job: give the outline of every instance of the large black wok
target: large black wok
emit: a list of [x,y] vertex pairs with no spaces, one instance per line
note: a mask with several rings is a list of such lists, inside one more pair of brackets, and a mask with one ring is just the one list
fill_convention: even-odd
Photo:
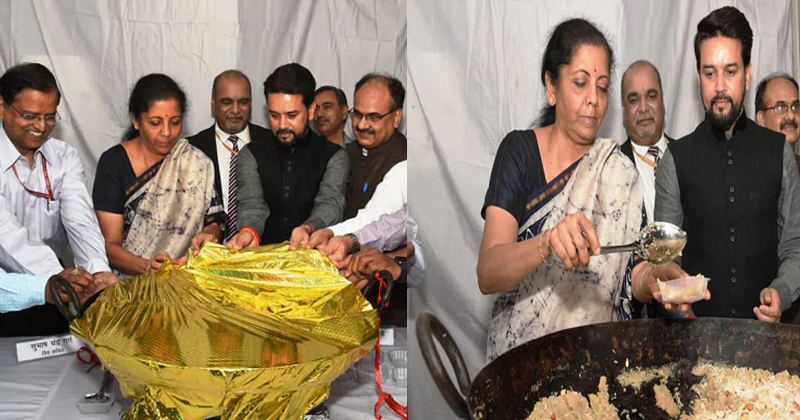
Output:
[[[625,392],[614,379],[625,368],[626,358],[631,367],[655,367],[675,362],[678,366],[677,373],[667,384],[670,389],[678,388],[685,412],[694,397],[690,387],[700,380],[689,372],[698,360],[716,361],[738,366],[765,369],[776,373],[786,369],[792,374],[800,374],[800,327],[784,324],[773,324],[752,320],[717,318],[679,319],[653,319],[592,325],[560,331],[523,344],[503,354],[483,368],[471,383],[462,358],[452,338],[440,322],[432,314],[424,314],[417,319],[417,336],[425,361],[437,385],[450,406],[462,418],[480,420],[525,420],[538,400],[564,389],[571,389],[585,394],[597,392],[599,378],[604,375],[608,378],[610,400],[624,417],[625,410],[633,413],[630,418],[669,419],[665,412],[655,406],[652,388],[656,382],[652,381],[635,395],[630,387]],[[454,387],[442,364],[433,340],[435,336],[452,362],[462,395],[467,395],[466,401]]]

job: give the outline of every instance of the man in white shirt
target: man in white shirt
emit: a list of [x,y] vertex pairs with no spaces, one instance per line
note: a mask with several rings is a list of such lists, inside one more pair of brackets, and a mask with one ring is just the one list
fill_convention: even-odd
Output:
[[215,124],[193,136],[186,138],[190,143],[205,153],[212,161],[215,167],[215,186],[218,196],[222,197],[224,209],[229,217],[228,229],[225,233],[226,241],[234,235],[240,227],[237,222],[237,211],[238,205],[236,192],[238,184],[234,170],[238,159],[238,153],[244,146],[252,141],[266,141],[270,131],[263,127],[250,123],[251,113],[251,86],[248,76],[237,70],[228,70],[219,74],[214,80],[212,88],[211,109],[215,119]]
[[[86,184],[85,171],[77,150],[63,141],[50,137],[59,116],[56,111],[60,100],[60,93],[54,75],[41,64],[25,63],[9,68],[0,78],[0,118],[3,124],[0,130],[0,269],[9,273],[32,274],[41,279],[60,273],[64,270],[62,263],[68,245],[71,249],[77,269],[69,271],[75,276],[86,276],[85,280],[91,284],[100,279],[104,283],[116,282],[116,277],[110,273],[105,247]],[[66,331],[67,327],[62,316],[53,308],[35,306],[25,311],[8,313],[0,316],[0,335],[21,334],[18,330],[12,331],[6,327],[22,326],[24,334],[37,335]],[[34,276],[19,276],[16,281],[32,283],[19,286],[20,290],[41,289],[41,282],[34,282]],[[31,303],[43,303],[40,298]]]
[[646,213],[648,223],[653,221],[653,213],[655,197],[655,172],[658,162],[666,150],[670,139],[663,131],[665,112],[660,74],[653,64],[643,60],[632,63],[622,75],[622,90],[623,122],[629,138],[621,147],[622,151],[634,162],[640,175]]
[[27,273],[48,276],[61,272],[63,268],[59,259],[69,244],[74,255],[76,266],[91,273],[110,272],[103,237],[100,231],[86,183],[83,165],[76,149],[63,141],[49,137],[59,117],[56,111],[61,97],[54,77],[50,71],[40,64],[27,63],[11,67],[0,79],[0,115],[3,125],[0,135],[0,268],[13,273]]

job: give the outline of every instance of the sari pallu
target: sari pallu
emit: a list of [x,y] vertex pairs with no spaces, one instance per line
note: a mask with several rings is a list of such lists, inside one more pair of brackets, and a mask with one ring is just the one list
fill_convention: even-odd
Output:
[[221,205],[215,197],[213,164],[204,154],[189,144],[185,139],[181,139],[162,160],[144,172],[126,193],[125,214],[125,231],[122,244],[125,249],[137,256],[148,259],[153,259],[157,253],[167,252],[171,258],[179,258],[185,256],[191,245],[191,239],[207,225],[216,222],[221,223],[224,215]]
[[[487,358],[489,362],[511,348],[555,331],[596,323],[631,318],[630,291],[631,253],[592,256],[588,267],[569,272],[555,254],[544,264],[524,278],[515,288],[500,295],[495,303],[488,333]],[[568,215],[582,211],[592,223],[602,246],[630,243],[636,239],[642,224],[642,195],[637,172],[628,158],[618,151],[617,143],[610,139],[597,139],[591,149],[577,162],[538,191],[533,192],[527,202],[523,224],[518,231],[518,241],[530,239],[547,229],[553,228]]]

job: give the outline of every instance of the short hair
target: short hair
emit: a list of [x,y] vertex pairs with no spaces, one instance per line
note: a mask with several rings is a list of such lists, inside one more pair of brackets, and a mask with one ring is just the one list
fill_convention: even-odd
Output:
[[7,104],[15,102],[20,92],[25,89],[30,89],[41,92],[48,93],[56,92],[57,104],[60,103],[61,93],[59,89],[55,78],[52,72],[44,66],[38,63],[22,63],[9,68],[0,78],[0,95]]
[[741,42],[742,46],[742,57],[745,68],[750,64],[753,39],[753,33],[748,21],[743,13],[734,7],[730,6],[726,6],[713,11],[699,22],[697,26],[697,32],[694,39],[694,50],[696,58],[697,68],[698,74],[700,71],[700,50],[702,42],[708,39],[720,36],[735,39]]
[[657,76],[658,83],[659,89],[663,95],[663,89],[662,80],[658,68],[650,62],[646,60],[637,60],[628,66],[628,68],[623,72],[621,80],[621,86],[620,90],[622,103],[624,107],[625,102],[625,98],[624,83],[626,77],[628,73],[632,68],[640,66],[649,66],[654,71]]
[[326,85],[321,87],[317,89],[315,93],[315,97],[319,95],[319,94],[323,92],[330,91],[334,92],[340,107],[343,106],[347,106],[347,98],[345,92],[341,89],[330,85]]
[[[142,113],[146,112],[154,101],[174,99],[178,102],[180,109],[182,115],[186,113],[187,107],[187,99],[185,93],[175,81],[167,75],[158,73],[153,73],[142,77],[136,83],[131,92],[128,105],[128,112],[137,120],[141,117]],[[129,140],[138,137],[139,133],[132,124],[128,128],[123,136],[123,141]]]
[[406,91],[402,83],[396,78],[390,75],[377,73],[368,73],[357,82],[355,86],[354,95],[358,92],[363,85],[372,80],[380,80],[387,86],[395,109],[399,109],[403,108]]
[[756,90],[755,101],[755,107],[756,111],[761,111],[765,110],[766,106],[764,102],[764,97],[766,89],[771,81],[777,78],[783,78],[791,82],[794,86],[796,90],[800,91],[800,88],[798,88],[798,82],[791,76],[786,73],[774,73],[762,79],[758,85]]
[[280,93],[294,95],[298,94],[302,96],[303,103],[307,108],[313,104],[315,96],[316,82],[312,73],[305,67],[297,63],[290,63],[279,67],[264,81],[264,93],[268,101],[268,95],[272,93]]
[[251,83],[248,77],[242,72],[238,70],[234,69],[230,69],[225,71],[224,71],[216,76],[213,81],[212,88],[212,99],[216,99],[216,89],[219,82],[223,77],[234,75],[243,78],[247,84],[248,90],[252,97],[252,92]]
[[[569,65],[573,57],[581,46],[588,45],[602,47],[607,54],[609,75],[612,75],[615,63],[613,51],[605,36],[593,23],[581,18],[573,18],[560,23],[553,31],[549,39],[542,58],[540,76],[542,85],[546,88],[545,77],[548,73],[554,85],[559,81],[559,70],[562,66]],[[547,104],[540,112],[535,125],[542,127],[555,123],[556,106]]]

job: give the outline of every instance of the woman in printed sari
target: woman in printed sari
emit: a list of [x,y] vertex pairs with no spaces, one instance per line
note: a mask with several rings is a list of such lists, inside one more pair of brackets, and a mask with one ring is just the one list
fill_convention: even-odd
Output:
[[221,227],[225,218],[221,203],[214,190],[214,165],[204,154],[179,137],[182,129],[182,119],[186,109],[186,96],[174,80],[163,74],[151,74],[141,78],[132,90],[129,105],[132,124],[121,143],[104,152],[99,161],[93,191],[94,206],[105,241],[110,266],[124,275],[136,275],[153,272],[168,258],[182,263],[190,246],[197,250],[204,241],[218,242],[221,238]]
[[626,244],[634,241],[643,225],[643,201],[636,168],[620,151],[615,140],[595,137],[607,111],[613,53],[604,35],[592,24],[582,19],[572,19],[558,25],[551,36],[542,61],[541,78],[550,104],[542,111],[536,129],[508,133],[498,149],[482,213],[485,223],[477,270],[479,286],[484,294],[498,294],[488,332],[487,357],[490,361],[511,348],[555,331],[594,323],[630,319],[639,313],[644,302],[660,297],[655,278],[663,280],[685,277],[686,273],[673,263],[657,266],[638,260],[630,253],[599,256],[600,245]]

